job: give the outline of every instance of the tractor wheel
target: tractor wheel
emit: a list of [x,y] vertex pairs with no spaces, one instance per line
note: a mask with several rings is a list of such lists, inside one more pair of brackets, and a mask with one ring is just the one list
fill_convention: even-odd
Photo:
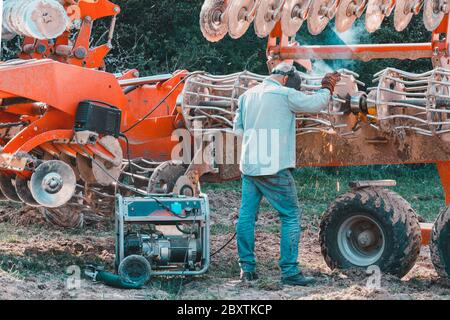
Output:
[[433,229],[431,237],[430,248],[431,259],[436,270],[439,276],[445,279],[450,280],[450,206],[448,206],[438,217],[433,226]]
[[320,228],[320,236],[321,250],[327,264],[332,269],[366,268],[371,265],[376,265],[380,267],[381,271],[401,277],[407,274],[414,264],[419,254],[421,243],[421,232],[417,215],[406,200],[391,190],[379,188],[366,188],[348,192],[338,197],[329,207],[322,217]]

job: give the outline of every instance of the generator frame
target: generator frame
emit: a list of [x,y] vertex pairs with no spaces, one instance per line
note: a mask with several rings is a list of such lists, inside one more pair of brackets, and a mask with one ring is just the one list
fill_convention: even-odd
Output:
[[[125,239],[125,229],[126,225],[136,224],[171,225],[175,225],[182,222],[187,222],[199,225],[200,236],[202,247],[202,260],[201,269],[197,270],[167,270],[161,271],[151,270],[151,276],[196,276],[204,274],[208,270],[210,263],[210,212],[208,196],[202,192],[198,197],[189,197],[157,194],[145,196],[133,197],[124,197],[119,194],[116,195],[115,218],[115,231],[116,239],[115,243],[116,269],[126,256],[124,243]],[[155,212],[150,212],[141,216],[135,216],[129,215],[128,209],[128,205],[138,203],[144,203],[164,201],[177,201],[175,200],[190,201],[196,201],[200,200],[201,206],[200,214],[191,215],[181,218],[170,212],[163,207],[161,211]]]

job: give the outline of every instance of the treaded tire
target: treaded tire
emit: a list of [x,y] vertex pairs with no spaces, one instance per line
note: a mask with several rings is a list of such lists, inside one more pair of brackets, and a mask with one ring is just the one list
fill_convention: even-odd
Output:
[[450,205],[444,210],[442,211],[434,223],[431,237],[430,246],[430,253],[432,262],[439,276],[444,279],[450,280]]
[[338,233],[341,226],[345,221],[356,215],[367,217],[376,222],[384,234],[384,248],[380,250],[381,254],[373,264],[379,266],[382,272],[402,277],[407,274],[414,265],[420,251],[421,243],[421,235],[420,226],[417,215],[408,202],[398,194],[390,190],[381,188],[365,188],[348,192],[338,197],[324,213],[320,226],[320,236],[321,251],[328,266],[332,269],[342,269],[357,268],[358,266],[350,262],[343,254],[338,244]]

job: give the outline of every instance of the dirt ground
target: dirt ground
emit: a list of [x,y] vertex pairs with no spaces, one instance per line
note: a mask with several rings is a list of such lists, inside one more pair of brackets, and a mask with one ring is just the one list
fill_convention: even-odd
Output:
[[[278,217],[264,205],[258,221],[257,242],[258,271],[261,279],[251,284],[243,284],[238,281],[239,268],[234,240],[229,246],[213,257],[211,268],[207,274],[193,279],[172,278],[168,279],[155,279],[146,287],[140,290],[123,290],[111,288],[101,284],[82,279],[77,282],[76,271],[74,276],[68,276],[65,269],[71,265],[81,266],[87,263],[100,263],[112,269],[114,242],[110,226],[90,227],[80,230],[60,230],[50,225],[34,210],[7,206],[0,209],[0,299],[224,299],[398,299],[402,300],[417,299],[450,299],[450,286],[438,279],[430,260],[428,247],[424,247],[414,268],[402,279],[387,275],[381,275],[381,287],[373,289],[366,284],[371,279],[364,271],[358,270],[343,272],[328,269],[322,257],[318,240],[318,219],[302,221],[303,233],[300,248],[300,263],[305,273],[316,277],[318,282],[315,286],[306,288],[284,286],[280,284],[277,264],[279,249]],[[210,194],[211,204],[213,209],[212,252],[220,247],[232,236],[239,203],[239,193],[234,191],[219,191]]]

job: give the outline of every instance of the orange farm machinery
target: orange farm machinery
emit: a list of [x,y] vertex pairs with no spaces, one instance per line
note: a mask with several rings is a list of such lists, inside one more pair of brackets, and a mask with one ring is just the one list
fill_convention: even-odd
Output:
[[[2,147],[0,161],[0,188],[3,199],[35,206],[58,225],[77,226],[88,216],[97,219],[111,214],[116,193],[140,194],[171,193],[192,196],[199,195],[199,178],[220,181],[239,178],[237,165],[225,163],[216,156],[225,153],[229,158],[238,159],[238,149],[217,144],[218,140],[236,142],[230,131],[239,96],[265,78],[247,71],[223,76],[182,70],[163,75],[139,77],[137,69],[115,74],[104,72],[104,57],[109,52],[119,6],[107,0],[4,0],[2,38],[7,40],[19,34],[23,40],[18,58],[0,63],[0,139]],[[342,78],[327,110],[315,115],[298,114],[297,166],[337,166],[406,163],[437,163],[448,205],[450,201],[450,104],[449,7],[446,0],[403,1],[385,0],[206,0],[200,14],[200,26],[207,41],[218,41],[228,34],[234,38],[242,37],[253,21],[258,37],[268,37],[267,62],[269,70],[282,61],[295,62],[310,70],[312,59],[431,59],[435,69],[419,74],[388,68],[374,75],[374,86],[364,90],[357,74],[349,70],[340,70]],[[331,268],[364,267],[375,264],[384,271],[403,276],[413,267],[422,244],[431,243],[432,260],[439,274],[445,278],[450,275],[449,210],[442,212],[435,224],[421,223],[411,206],[397,194],[383,187],[392,185],[393,181],[360,181],[331,205],[323,217],[320,235],[323,256]],[[379,28],[384,18],[393,13],[396,31],[405,30],[412,16],[422,11],[431,41],[427,43],[332,46],[305,46],[295,41],[295,35],[305,21],[311,34],[319,34],[334,17],[337,31],[344,32],[365,12],[367,31],[372,32]],[[107,43],[94,47],[89,46],[94,21],[106,17],[112,18]],[[322,74],[302,73],[302,91],[309,94],[319,89]],[[183,150],[183,161],[173,160],[174,151],[180,143],[188,141],[196,143],[200,135],[199,149]]]

